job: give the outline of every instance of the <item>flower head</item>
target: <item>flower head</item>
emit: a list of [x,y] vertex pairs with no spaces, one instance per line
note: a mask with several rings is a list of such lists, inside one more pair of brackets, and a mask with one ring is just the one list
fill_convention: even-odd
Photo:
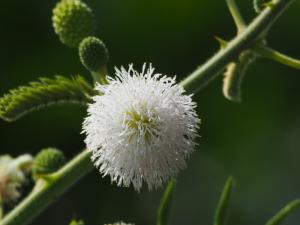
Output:
[[151,65],[147,69],[145,64],[142,73],[136,72],[131,64],[128,70],[122,67],[121,70],[116,69],[116,78],[109,78],[109,85],[97,85],[96,89],[104,95],[94,96],[94,103],[89,106],[88,111],[88,116],[85,120],[83,126],[83,131],[87,136],[85,141],[89,150],[92,151],[92,159],[96,167],[98,167],[103,176],[108,175],[120,186],[128,186],[132,183],[135,189],[139,191],[142,185],[143,180],[147,183],[149,189],[158,187],[171,178],[177,175],[179,171],[186,166],[186,158],[194,151],[196,132],[200,121],[197,116],[195,111],[196,103],[193,102],[190,95],[184,95],[184,89],[175,83],[175,78],[171,78],[155,73]]
[[62,43],[72,48],[77,48],[82,39],[86,37],[94,34],[96,29],[96,23],[94,15],[92,10],[90,7],[80,0],[62,0],[58,2],[53,10],[53,15],[52,19],[53,21],[53,25],[55,32],[59,37]]
[[79,46],[79,53],[80,59],[82,63],[88,70],[93,72],[97,72],[103,68],[104,67],[105,67],[108,61],[109,57],[108,51],[105,44],[99,39],[95,37],[91,36],[89,36],[82,40],[82,41]]
[[0,159],[0,199],[2,199],[4,203],[11,202],[17,200],[20,196],[20,187],[27,181],[26,178],[25,174],[31,170],[32,162],[33,164],[33,159],[30,155],[26,154],[27,155],[22,155],[15,159],[14,159],[8,155],[1,156]]
[[36,156],[32,167],[32,173],[33,177],[35,180],[46,175],[53,173],[57,171],[66,163],[66,159],[62,151],[59,150],[55,148],[45,148],[40,151]]

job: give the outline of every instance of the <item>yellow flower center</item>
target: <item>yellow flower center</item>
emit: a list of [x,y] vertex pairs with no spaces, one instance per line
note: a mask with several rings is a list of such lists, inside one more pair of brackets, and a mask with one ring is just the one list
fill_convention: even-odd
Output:
[[126,116],[125,123],[129,129],[133,130],[129,137],[129,142],[132,142],[133,140],[137,140],[141,137],[143,137],[146,143],[150,144],[153,137],[153,136],[157,136],[157,132],[158,124],[157,125],[158,118],[157,113],[156,115],[155,110],[151,110],[147,109],[146,105],[143,105],[140,111],[137,111],[133,106],[131,110],[126,112]]

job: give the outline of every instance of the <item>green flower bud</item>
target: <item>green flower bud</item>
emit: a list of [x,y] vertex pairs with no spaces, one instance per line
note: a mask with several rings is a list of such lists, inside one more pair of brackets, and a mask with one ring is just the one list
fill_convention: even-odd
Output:
[[66,161],[64,154],[60,151],[54,148],[48,148],[40,151],[37,155],[35,159],[35,161],[33,165],[32,172],[33,178],[36,179],[40,177],[41,176],[53,173],[60,169],[65,163]]
[[270,2],[270,0],[253,0],[253,2],[254,8],[257,13],[259,13],[265,8],[266,4]]
[[87,5],[79,0],[61,0],[56,6],[53,11],[53,16],[52,18],[55,31],[58,35],[62,43],[63,43],[70,47],[74,48],[78,47],[78,46],[82,39],[88,36],[93,35],[96,29],[96,24],[93,12]]
[[86,68],[88,70],[92,72],[98,72],[105,67],[108,62],[109,58],[108,51],[104,43],[99,39],[95,37],[90,36],[83,39],[79,46],[79,53],[80,59],[82,63]]

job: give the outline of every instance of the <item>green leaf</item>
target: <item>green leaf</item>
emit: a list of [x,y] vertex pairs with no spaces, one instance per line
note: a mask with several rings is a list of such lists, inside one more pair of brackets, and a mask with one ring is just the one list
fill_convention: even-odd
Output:
[[226,220],[227,214],[228,211],[230,198],[235,181],[233,177],[229,177],[226,182],[223,188],[220,199],[219,200],[216,211],[215,210],[214,225],[224,225]]
[[265,224],[268,225],[277,225],[281,224],[284,219],[291,214],[294,210],[298,208],[300,204],[300,198],[289,203],[283,208],[274,216]]
[[11,90],[0,99],[0,118],[1,118],[7,121],[13,121],[28,113],[50,105],[68,103],[85,104],[91,101],[91,96],[95,94],[93,88],[83,77],[79,76],[68,78],[60,76],[56,76],[53,78],[49,78],[41,77],[38,81],[30,82],[28,86],[22,86]]
[[176,181],[175,180],[171,180],[167,186],[164,193],[159,206],[157,214],[157,225],[166,225],[168,224],[169,214],[170,214],[171,202],[174,191],[176,185]]

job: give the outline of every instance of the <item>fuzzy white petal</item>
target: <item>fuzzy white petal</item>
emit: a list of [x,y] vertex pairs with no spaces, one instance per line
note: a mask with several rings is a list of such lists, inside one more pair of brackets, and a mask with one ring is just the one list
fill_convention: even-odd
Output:
[[92,160],[103,176],[109,175],[114,182],[121,186],[128,186],[132,183],[136,190],[140,190],[143,180],[148,184],[149,189],[160,186],[171,178],[176,176],[180,170],[184,169],[186,165],[186,159],[194,150],[198,127],[200,122],[195,111],[196,103],[192,102],[191,95],[185,95],[183,88],[175,83],[175,78],[170,78],[154,72],[154,68],[150,65],[147,69],[145,64],[141,73],[137,72],[130,64],[128,71],[124,68],[116,69],[116,78],[109,78],[109,85],[97,85],[96,89],[104,94],[94,97],[94,104],[89,105],[88,115],[83,124],[83,132],[87,135],[85,140],[87,147],[92,153]]

